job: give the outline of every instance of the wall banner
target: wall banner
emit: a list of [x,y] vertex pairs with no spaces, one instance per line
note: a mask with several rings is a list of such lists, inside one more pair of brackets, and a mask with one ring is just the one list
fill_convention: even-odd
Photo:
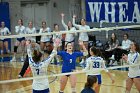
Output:
[[99,21],[103,20],[107,22],[116,23],[114,22],[125,23],[140,23],[140,0],[85,0],[86,8],[86,18],[87,22],[101,22]]

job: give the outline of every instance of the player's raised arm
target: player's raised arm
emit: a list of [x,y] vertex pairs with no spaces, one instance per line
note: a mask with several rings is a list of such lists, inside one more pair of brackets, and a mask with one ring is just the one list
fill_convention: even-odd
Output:
[[83,55],[86,56],[88,55],[88,51],[83,43],[83,41],[79,41],[79,45],[81,45],[83,49]]

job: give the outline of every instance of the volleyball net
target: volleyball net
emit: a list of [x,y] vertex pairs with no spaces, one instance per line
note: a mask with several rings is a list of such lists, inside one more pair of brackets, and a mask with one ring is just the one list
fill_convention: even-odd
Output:
[[[34,37],[41,36],[51,35],[58,34],[64,34],[71,33],[75,34],[83,32],[87,32],[90,37],[90,35],[92,36],[96,36],[96,40],[100,40],[101,42],[102,40],[106,41],[112,36],[110,36],[112,32],[117,33],[120,35],[121,39],[122,39],[121,35],[122,37],[123,33],[127,33],[133,38],[130,38],[131,41],[131,39],[135,40],[134,39],[138,41],[139,43],[138,37],[139,39],[139,34],[138,36],[139,30],[132,30],[135,29],[139,29],[140,27],[140,25],[129,25],[131,26],[126,26],[112,27],[98,28],[94,28],[86,30],[80,30],[70,31],[66,31],[54,32],[54,31],[47,33],[43,33],[29,34],[13,35],[5,36],[1,36],[0,39],[6,39],[6,38],[10,39],[14,40],[12,39],[23,37],[27,37],[36,36]],[[15,82],[20,81],[31,80],[37,78],[52,77],[56,77],[57,75],[57,77],[65,75],[75,74],[79,74],[89,72],[87,71],[77,71],[75,72],[65,73],[61,73],[57,74],[49,75],[34,77],[30,77],[18,79],[5,80],[1,80],[0,83],[1,84]],[[140,64],[136,64],[132,65],[123,65],[119,66],[119,65],[112,67],[105,68],[109,70],[114,69],[124,68],[129,67],[136,66],[140,65]],[[76,44],[76,46],[80,46],[78,44],[78,38],[76,42],[76,40],[74,41]],[[14,46],[14,43],[12,42],[11,46]],[[99,70],[104,70],[106,69],[102,69],[102,68]],[[79,35],[75,36],[75,37],[79,37],[77,36]],[[96,41],[94,42],[98,43]],[[90,41],[89,42],[90,44]]]

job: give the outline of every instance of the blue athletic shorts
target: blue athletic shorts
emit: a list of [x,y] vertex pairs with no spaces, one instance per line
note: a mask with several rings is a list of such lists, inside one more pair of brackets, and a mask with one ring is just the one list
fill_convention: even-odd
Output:
[[50,92],[49,87],[48,89],[42,90],[34,90],[33,88],[33,93],[49,93]]
[[2,39],[4,40],[0,40],[0,41],[5,42],[9,40],[7,39]]
[[24,38],[26,37],[21,37],[23,38],[18,38],[16,39],[20,42],[26,39]]
[[127,76],[132,79],[135,78],[140,78],[140,76],[132,77],[134,78]]
[[[102,79],[101,75],[94,75],[97,77],[98,83],[98,84],[102,84]],[[90,76],[92,75],[87,75]]]

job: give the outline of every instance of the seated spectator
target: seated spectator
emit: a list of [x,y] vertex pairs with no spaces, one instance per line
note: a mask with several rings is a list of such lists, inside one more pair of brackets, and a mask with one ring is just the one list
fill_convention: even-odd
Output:
[[129,51],[131,43],[131,41],[127,38],[129,37],[127,33],[126,32],[123,36],[123,38],[124,38],[122,42],[122,46],[119,47],[119,48],[124,50]]
[[[110,41],[108,42],[109,46],[109,48],[103,52],[103,56],[104,56],[106,60],[109,60],[110,56],[113,60],[114,59],[115,49],[118,48],[119,44],[119,42],[117,38],[115,33],[112,33]],[[115,57],[115,59],[116,59],[116,58]]]
[[83,93],[95,93],[95,91],[94,90],[97,85],[97,77],[95,76],[88,76],[87,79],[87,83],[86,81],[84,89],[80,92]]
[[[123,38],[122,45],[120,46],[118,46],[115,48],[110,52],[109,52],[110,54],[109,57],[112,53],[112,55],[111,59],[116,61],[119,62],[123,54],[128,54],[130,47],[131,42],[128,38],[128,34],[126,32],[123,36],[124,40]],[[107,53],[107,52],[106,51],[106,53]]]
[[128,34],[126,32],[123,36],[123,38],[122,45],[115,49],[114,52],[115,59],[116,61],[120,61],[121,58],[123,54],[128,54],[129,52],[130,47],[131,43],[131,42],[128,38]]

